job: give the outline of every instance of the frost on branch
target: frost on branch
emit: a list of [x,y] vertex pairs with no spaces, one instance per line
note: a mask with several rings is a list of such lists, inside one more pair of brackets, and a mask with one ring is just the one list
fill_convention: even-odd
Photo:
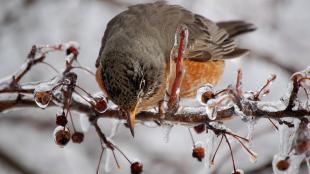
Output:
[[[168,102],[158,106],[159,108],[141,112],[136,117],[138,123],[156,128],[165,127],[167,141],[172,127],[176,125],[183,125],[189,129],[193,142],[192,157],[199,162],[203,161],[212,171],[212,166],[217,165],[216,155],[223,145],[229,148],[234,174],[244,172],[237,168],[238,163],[234,159],[234,155],[231,148],[231,144],[238,144],[249,156],[249,160],[255,161],[258,156],[251,147],[255,126],[258,119],[268,119],[273,126],[279,130],[280,150],[273,158],[273,168],[275,173],[293,173],[298,171],[301,162],[305,159],[309,167],[310,152],[309,147],[310,139],[308,122],[309,110],[310,68],[294,74],[291,78],[287,94],[277,101],[266,102],[260,100],[269,93],[269,87],[277,77],[272,74],[261,88],[250,91],[242,91],[242,71],[238,71],[236,85],[230,85],[223,89],[216,89],[207,83],[197,91],[197,100],[201,106],[180,105],[178,93],[182,76],[182,54],[186,45],[187,36],[186,27],[177,31],[180,36],[176,40],[184,47],[176,46],[173,54],[176,58],[175,67],[179,67],[174,80],[175,85],[166,97]],[[119,111],[117,106],[110,101],[104,96],[90,93],[77,83],[78,76],[73,70],[78,68],[93,76],[93,72],[77,63],[79,52],[77,44],[72,42],[65,44],[42,46],[33,46],[24,65],[11,76],[0,80],[0,112],[22,107],[36,107],[43,108],[56,107],[60,110],[55,114],[55,120],[57,127],[54,132],[56,145],[64,146],[68,143],[83,143],[84,135],[91,125],[95,129],[100,141],[101,154],[100,159],[104,157],[104,168],[109,170],[109,163],[112,158],[120,169],[117,154],[121,154],[128,162],[131,173],[142,173],[144,165],[137,160],[133,160],[127,156],[113,140],[118,128],[128,118]],[[20,80],[37,64],[44,63],[49,54],[56,51],[63,52],[65,56],[63,69],[53,78],[43,82],[35,82],[21,83]],[[247,124],[248,130],[248,137],[243,137],[228,128],[224,122],[229,119],[237,119]],[[110,135],[104,133],[96,121],[101,118],[113,118],[115,121]],[[195,135],[191,133],[193,129],[199,136],[205,134],[207,139],[200,141],[193,140]],[[80,119],[82,131],[77,130],[74,124],[73,119]],[[96,172],[100,172],[100,161]],[[54,69],[53,65],[48,65]]]

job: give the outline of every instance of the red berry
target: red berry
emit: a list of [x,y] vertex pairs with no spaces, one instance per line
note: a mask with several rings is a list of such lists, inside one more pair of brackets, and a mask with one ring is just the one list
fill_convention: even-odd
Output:
[[84,139],[84,134],[81,132],[75,132],[72,136],[71,138],[73,142],[73,143],[77,143],[80,144]]
[[106,111],[107,107],[107,103],[105,99],[101,98],[96,98],[95,100],[96,104],[95,102],[95,108],[98,112],[102,113]]
[[199,134],[204,132],[206,129],[205,128],[205,124],[200,124],[196,126],[195,125],[194,130],[197,131],[195,132]]
[[59,127],[56,128],[54,134],[55,139],[54,137],[54,139],[56,144],[62,147],[66,145],[70,141],[71,135],[68,129],[64,128],[59,126]]
[[278,170],[283,171],[287,170],[288,169],[290,165],[288,161],[286,160],[281,160],[277,162],[276,166]]
[[138,162],[135,162],[131,164],[131,174],[141,174],[143,171],[143,165],[142,164]]
[[192,156],[192,157],[197,158],[198,161],[202,161],[203,157],[204,159],[205,153],[205,149],[202,147],[196,147],[193,149]]

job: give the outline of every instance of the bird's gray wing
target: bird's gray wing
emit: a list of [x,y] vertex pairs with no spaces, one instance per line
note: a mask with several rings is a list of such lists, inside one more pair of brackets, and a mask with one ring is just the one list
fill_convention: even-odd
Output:
[[186,52],[186,58],[197,61],[204,61],[220,59],[228,59],[237,57],[246,54],[250,51],[246,49],[239,48],[226,29],[227,28],[236,35],[243,32],[236,33],[239,31],[251,31],[247,29],[252,25],[236,21],[232,22],[226,22],[218,23],[224,27],[222,27],[200,15],[197,15],[177,5],[169,5],[164,1],[159,1],[159,2],[148,4],[142,4],[130,7],[130,10],[135,11],[141,11],[143,8],[143,16],[148,19],[148,22],[151,27],[156,27],[162,37],[161,44],[168,57],[174,42],[174,36],[177,29],[180,25],[186,25],[189,30],[189,46]]

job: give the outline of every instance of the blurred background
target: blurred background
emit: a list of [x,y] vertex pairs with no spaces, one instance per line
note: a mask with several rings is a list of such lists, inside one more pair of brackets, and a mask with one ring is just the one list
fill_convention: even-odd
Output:
[[[263,85],[270,74],[277,74],[277,79],[271,88],[271,93],[263,99],[269,101],[277,100],[286,93],[287,84],[292,73],[303,69],[310,65],[310,25],[309,0],[195,0],[170,0],[169,4],[179,4],[192,11],[215,21],[242,19],[253,23],[259,28],[256,32],[242,36],[238,41],[242,47],[252,50],[251,54],[241,59],[232,60],[227,63],[224,76],[217,88],[217,90],[235,82],[237,69],[242,68],[244,74],[243,84],[244,90],[257,90]],[[79,42],[81,47],[79,61],[83,65],[95,70],[94,66],[100,46],[100,42],[107,23],[114,16],[125,9],[129,5],[144,2],[154,2],[150,0],[140,1],[134,0],[0,0],[0,77],[5,77],[13,73],[25,60],[28,52],[33,44],[53,44],[67,42],[73,40]],[[80,145],[71,143],[63,149],[56,146],[53,139],[53,131],[55,127],[55,115],[57,108],[44,110],[34,109],[22,109],[0,114],[0,173],[11,174],[25,173],[30,174],[62,174],[69,173],[76,174],[95,173],[100,153],[99,139],[91,127],[85,134],[85,141]],[[144,163],[144,174],[187,174],[192,173],[203,174],[207,171],[204,162],[201,163],[191,157],[192,149],[192,144],[187,128],[180,126],[174,126],[169,135],[169,141],[166,143],[168,128],[151,128],[146,126],[138,125],[136,129],[136,136],[133,140],[127,128],[120,126],[114,140],[132,160],[139,159]],[[259,154],[256,163],[251,163],[248,157],[238,144],[233,144],[237,167],[243,169],[246,174],[265,173],[272,173],[271,166],[272,157],[278,150],[279,143],[278,134],[269,122],[265,120],[259,120],[255,127],[254,138],[252,149]],[[223,144],[216,158],[212,174],[230,173],[232,169],[229,152]],[[24,81],[48,80],[56,74],[44,65],[38,65],[25,77]],[[100,91],[94,78],[85,73],[79,71],[78,81],[79,85],[92,92]],[[128,164],[121,155],[117,155],[122,167],[118,170],[112,158],[108,167],[114,174],[130,173]],[[247,125],[238,120],[227,122],[228,127],[242,136],[247,136]],[[49,54],[47,61],[60,69],[64,66],[64,53]],[[108,134],[115,120],[100,120],[104,131]],[[195,140],[205,142],[206,136],[194,134]],[[77,112],[74,122],[80,128],[80,119]],[[100,173],[105,173],[103,169],[105,164],[102,164]]]

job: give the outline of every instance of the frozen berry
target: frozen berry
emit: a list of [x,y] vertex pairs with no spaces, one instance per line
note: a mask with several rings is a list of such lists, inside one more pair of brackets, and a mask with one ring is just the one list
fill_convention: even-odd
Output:
[[102,113],[106,111],[107,107],[107,103],[105,99],[101,98],[96,98],[95,100],[96,104],[95,102],[95,108],[98,112]]
[[59,126],[55,129],[54,133],[54,137],[55,143],[61,147],[65,146],[70,141],[71,135],[68,129],[60,126]]
[[73,142],[73,143],[77,143],[80,144],[84,139],[84,134],[81,132],[75,132],[72,136],[71,138]]
[[197,158],[198,161],[202,161],[203,157],[204,159],[205,153],[205,149],[202,147],[196,147],[193,149],[192,156],[192,157]]
[[204,132],[206,129],[205,128],[205,124],[198,124],[200,125],[194,126],[194,130],[197,131],[195,132],[199,134]]
[[43,109],[47,107],[50,102],[52,97],[51,92],[47,91],[42,91],[38,92],[35,92],[34,97],[34,99],[36,103],[39,107]]
[[289,163],[287,160],[281,160],[277,162],[276,166],[278,170],[283,171],[287,170],[288,169],[290,164]]
[[143,171],[143,165],[142,164],[138,162],[135,162],[131,164],[131,174],[141,174]]
[[295,146],[296,153],[301,154],[306,152],[309,148],[309,142],[305,139],[303,140],[298,141],[296,145]]
[[203,103],[207,103],[209,99],[215,98],[214,97],[214,93],[211,91],[208,91],[204,92],[201,96],[201,102]]
[[66,124],[68,123],[68,121],[65,115],[63,114],[65,113],[60,113],[62,114],[57,114],[56,117],[56,125],[63,126],[63,127],[67,125]]

